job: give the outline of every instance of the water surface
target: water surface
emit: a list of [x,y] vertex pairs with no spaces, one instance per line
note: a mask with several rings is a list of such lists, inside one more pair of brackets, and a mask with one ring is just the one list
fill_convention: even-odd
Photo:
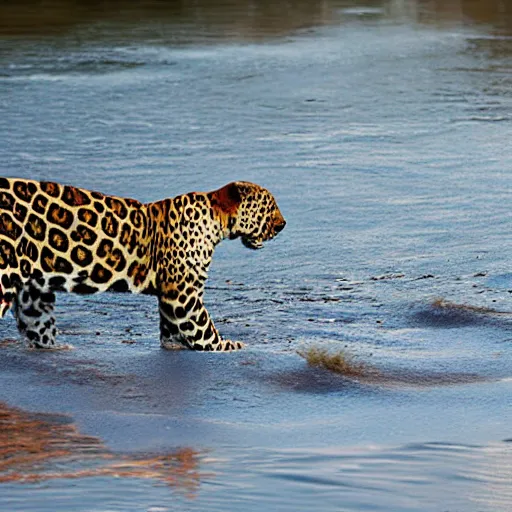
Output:
[[[81,434],[96,437],[112,452],[139,458],[193,450],[200,481],[192,496],[154,479],[95,477],[1,484],[0,507],[10,510],[243,510],[317,508],[320,499],[323,510],[505,511],[511,508],[510,483],[512,336],[510,215],[512,12],[503,2],[367,2],[343,1],[274,3],[238,1],[215,5],[209,2],[144,3],[136,8],[121,2],[61,2],[0,6],[0,171],[3,175],[52,180],[149,201],[194,190],[211,190],[237,179],[257,182],[275,193],[288,227],[261,251],[250,252],[237,242],[226,242],[217,249],[205,299],[224,337],[246,341],[249,350],[229,355],[170,353],[158,349],[158,318],[153,298],[117,295],[91,297],[59,296],[58,310],[61,341],[75,346],[71,351],[40,355],[16,343],[3,343],[0,400],[30,411],[67,414]],[[347,379],[308,366],[294,351],[309,344],[345,349],[381,371],[381,380]],[[1,339],[16,338],[13,319],[0,323]]]

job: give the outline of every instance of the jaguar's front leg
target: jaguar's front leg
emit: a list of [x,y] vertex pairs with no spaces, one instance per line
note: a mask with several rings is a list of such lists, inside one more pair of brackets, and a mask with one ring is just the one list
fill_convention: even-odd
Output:
[[201,299],[192,296],[184,305],[172,297],[162,296],[159,300],[160,324],[160,339],[162,348],[169,348],[186,347],[193,350],[202,351],[230,351],[239,349],[243,347],[243,343],[223,340],[220,336]]

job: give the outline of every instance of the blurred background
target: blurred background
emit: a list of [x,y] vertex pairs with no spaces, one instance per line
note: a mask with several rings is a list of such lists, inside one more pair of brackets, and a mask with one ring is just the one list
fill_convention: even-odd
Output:
[[383,16],[396,20],[406,19],[420,23],[440,24],[447,23],[474,24],[490,24],[498,31],[506,32],[510,28],[512,6],[506,0],[437,0],[409,0],[369,1],[363,2],[327,0],[312,2],[298,0],[273,2],[262,0],[234,0],[224,1],[192,0],[149,0],[133,1],[111,0],[40,0],[16,1],[2,0],[0,7],[0,27],[3,34],[10,35],[62,33],[77,27],[93,23],[138,23],[142,22],[160,24],[162,28],[169,23],[189,23],[202,24],[205,32],[213,31],[219,37],[247,39],[284,35],[308,27],[339,22],[345,16],[355,14],[349,10],[362,7],[360,14]]

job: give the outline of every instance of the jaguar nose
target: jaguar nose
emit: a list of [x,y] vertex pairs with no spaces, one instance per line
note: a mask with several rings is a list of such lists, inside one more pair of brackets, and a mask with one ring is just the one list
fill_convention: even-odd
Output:
[[286,225],[286,221],[283,220],[282,223],[275,225],[275,230],[276,234],[282,231]]

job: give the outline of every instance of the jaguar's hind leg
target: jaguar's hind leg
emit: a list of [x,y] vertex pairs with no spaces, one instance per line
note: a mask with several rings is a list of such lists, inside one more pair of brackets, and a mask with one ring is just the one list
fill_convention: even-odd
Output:
[[57,331],[55,324],[54,309],[55,295],[52,291],[47,291],[33,280],[23,284],[19,290],[15,299],[14,313],[20,333],[28,340],[30,346],[34,348],[55,348],[56,335]]
[[3,294],[0,286],[0,319],[4,317],[11,307],[11,302],[8,301]]
[[13,306],[17,292],[21,283],[17,276],[11,277],[8,273],[0,274],[0,319],[4,317],[7,313]]

